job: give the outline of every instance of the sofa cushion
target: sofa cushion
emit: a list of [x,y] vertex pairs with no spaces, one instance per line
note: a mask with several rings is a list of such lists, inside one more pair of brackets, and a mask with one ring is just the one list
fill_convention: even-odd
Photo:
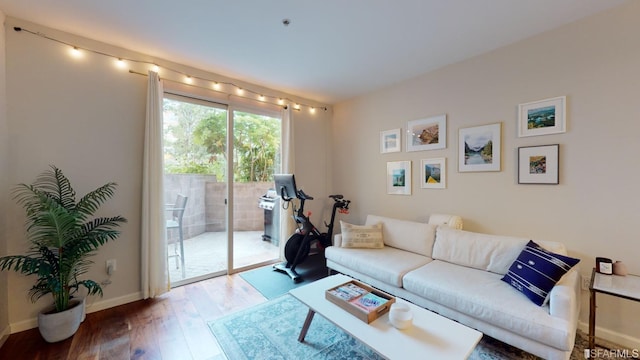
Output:
[[373,225],[366,225],[362,226],[350,224],[340,220],[341,227],[342,239],[341,246],[348,248],[370,248],[379,249],[384,247],[382,235],[382,224],[378,223]]
[[451,228],[462,230],[463,226],[463,221],[460,216],[445,214],[431,214],[427,223],[435,225],[445,225]]
[[381,249],[371,249],[345,248],[334,246],[330,246],[325,249],[325,257],[328,259],[345,267],[374,278],[382,282],[398,287],[403,287],[402,278],[406,273],[432,261],[432,259],[424,256],[386,246]]
[[365,224],[369,225],[378,223],[382,223],[383,240],[385,245],[419,254],[424,256],[431,257],[434,242],[436,225],[417,222],[390,218],[373,215],[368,215]]
[[549,293],[562,276],[567,272],[581,260],[547,251],[533,241],[529,241],[516,260],[515,260],[502,280],[509,284],[517,290],[522,293],[534,303],[540,306],[547,301]]
[[528,239],[515,237],[492,235],[472,232],[454,229],[448,227],[440,226],[437,230],[433,253],[433,258],[456,264],[493,272],[504,275],[517,257],[527,243]]
[[403,279],[404,288],[410,292],[454,310],[517,334],[566,351],[571,350],[573,344],[571,340],[571,326],[567,326],[566,320],[549,315],[549,306],[537,306],[502,281],[500,281],[501,275],[481,270],[460,266],[446,262],[435,260],[409,273]]

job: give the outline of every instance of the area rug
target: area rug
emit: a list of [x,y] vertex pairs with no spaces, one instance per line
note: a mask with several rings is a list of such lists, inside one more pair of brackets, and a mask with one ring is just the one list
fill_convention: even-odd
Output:
[[295,284],[288,275],[274,270],[272,265],[266,266],[240,273],[241,277],[260,292],[264,296],[268,299],[273,299],[285,294],[290,290],[299,286],[307,284],[327,276],[328,272],[323,254],[310,255],[302,264],[296,266],[296,272],[302,277],[303,281]]
[[[321,316],[316,315],[303,343],[298,342],[297,339],[308,309],[296,299],[287,294],[270,301],[230,315],[209,323],[209,327],[221,346],[227,358],[233,360],[244,360],[329,359],[383,359],[379,355],[332,324]],[[531,360],[539,358],[484,335],[479,344],[470,356],[470,360],[506,359]],[[583,333],[579,332],[571,360],[584,359],[584,350],[587,345],[587,336]]]

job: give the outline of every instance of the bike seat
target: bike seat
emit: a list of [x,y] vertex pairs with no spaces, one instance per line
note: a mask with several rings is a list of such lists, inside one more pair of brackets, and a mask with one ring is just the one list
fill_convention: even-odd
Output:
[[343,195],[339,194],[334,194],[336,195],[330,195],[329,197],[334,199],[335,200],[340,200],[344,198]]

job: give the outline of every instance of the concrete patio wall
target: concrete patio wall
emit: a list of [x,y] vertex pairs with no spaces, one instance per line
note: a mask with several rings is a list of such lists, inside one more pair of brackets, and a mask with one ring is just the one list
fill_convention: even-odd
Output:
[[[207,232],[225,231],[225,213],[226,183],[218,182],[215,176],[211,175],[187,174],[165,174],[165,204],[174,204],[177,196],[181,194],[188,197],[186,208],[183,218],[183,230],[185,239]],[[234,192],[234,231],[262,231],[264,227],[264,211],[258,207],[259,197],[266,193],[268,189],[273,187],[273,182],[255,182],[251,183],[234,183]],[[168,234],[173,238],[174,234]]]

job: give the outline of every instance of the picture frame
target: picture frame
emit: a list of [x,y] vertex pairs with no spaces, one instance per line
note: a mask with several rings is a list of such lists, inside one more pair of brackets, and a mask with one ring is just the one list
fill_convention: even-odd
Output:
[[459,129],[458,172],[465,172],[501,171],[501,123],[493,123],[495,124],[484,125]]
[[421,188],[428,189],[446,189],[446,158],[432,158],[428,159],[421,159]]
[[554,144],[550,145],[518,147],[518,184],[540,184],[555,185],[559,184],[559,144]]
[[394,161],[392,162],[387,162],[387,193],[394,195],[411,195],[412,184],[411,161]]
[[406,152],[429,150],[442,149],[446,149],[446,116],[445,114],[422,119],[407,121]]
[[566,95],[558,97],[520,104],[518,111],[518,137],[523,137],[545,135],[561,133],[566,133]]
[[401,128],[396,129],[388,130],[380,132],[380,153],[386,153],[401,152]]

